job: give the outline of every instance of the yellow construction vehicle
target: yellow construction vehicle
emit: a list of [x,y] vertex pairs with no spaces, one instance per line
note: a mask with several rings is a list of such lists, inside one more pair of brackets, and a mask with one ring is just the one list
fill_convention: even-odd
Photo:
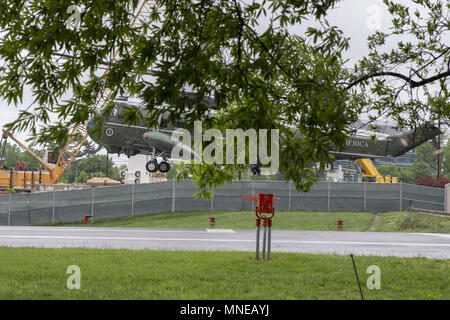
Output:
[[382,176],[375,167],[370,159],[358,159],[354,161],[364,170],[365,174],[362,174],[362,181],[365,182],[386,183],[395,183],[399,182],[397,177],[386,176]]
[[[82,146],[88,137],[88,133],[86,129],[83,125],[77,125],[71,131],[65,146],[60,151],[58,158],[53,165],[43,160],[30,149],[12,136],[8,131],[4,130],[3,136],[5,139],[9,137],[17,143],[25,150],[42,163],[45,169],[37,172],[29,172],[23,169],[19,166],[14,170],[2,170],[0,165],[0,189],[4,188],[8,189],[11,188],[28,191],[32,190],[37,183],[46,184],[56,184],[65,171],[76,158],[80,152]],[[142,0],[136,14],[130,24],[131,28],[139,28],[146,24],[151,23],[154,11],[160,9],[161,1]],[[97,112],[101,112],[109,100],[113,96],[113,92],[110,88],[101,92],[97,98],[96,104],[92,108]],[[112,63],[119,58],[120,46],[114,50],[114,53],[109,65],[103,75],[102,79],[105,79],[110,70]]]
[[30,191],[35,188],[37,184],[55,184],[63,171],[54,164],[51,164],[45,161],[29,148],[18,140],[7,130],[3,130],[2,140],[4,145],[0,145],[2,148],[2,160],[4,160],[4,156],[7,140],[9,138],[16,142],[22,149],[30,154],[40,162],[45,169],[36,171],[27,170],[26,163],[17,162],[16,168],[10,168],[9,170],[3,166],[4,161],[0,162],[0,190],[11,189],[9,188],[19,191]]

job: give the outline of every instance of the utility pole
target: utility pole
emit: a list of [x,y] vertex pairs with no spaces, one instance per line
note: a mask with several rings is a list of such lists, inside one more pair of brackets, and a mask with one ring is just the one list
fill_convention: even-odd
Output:
[[[441,135],[439,132],[438,136],[437,151],[437,177],[438,181],[440,179],[441,163]],[[439,115],[438,122],[438,129],[440,132],[441,126],[441,119]]]

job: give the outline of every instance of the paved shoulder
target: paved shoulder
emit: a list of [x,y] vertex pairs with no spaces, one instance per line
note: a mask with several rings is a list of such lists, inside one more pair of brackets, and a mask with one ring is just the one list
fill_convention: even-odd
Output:
[[[255,251],[255,230],[205,229],[158,229],[136,228],[115,228],[23,227],[0,227],[0,246],[63,247],[110,248],[145,249],[186,250],[222,250]],[[272,251],[322,253],[389,256],[408,257],[421,257],[445,259],[450,259],[450,236],[445,234],[397,233],[375,232],[345,232],[323,231],[294,231],[272,230]]]

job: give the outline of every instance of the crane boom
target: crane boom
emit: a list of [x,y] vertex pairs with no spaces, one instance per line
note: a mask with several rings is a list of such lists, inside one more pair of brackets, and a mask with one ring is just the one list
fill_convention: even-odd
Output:
[[[74,127],[70,133],[65,146],[60,152],[57,162],[57,166],[53,169],[53,173],[57,180],[77,157],[80,151],[82,146],[88,137],[88,133],[84,125],[79,124]],[[151,23],[152,19],[152,15],[154,11],[158,10],[161,5],[161,1],[157,1],[143,0],[136,14],[130,24],[130,28],[138,28],[146,24]],[[109,89],[103,89],[99,95],[93,107],[97,113],[102,110],[113,93],[113,90]],[[118,57],[120,50],[120,46],[118,46],[115,51],[111,60],[101,79],[105,79],[110,70],[113,63]],[[133,50],[130,55],[133,55]]]
[[17,139],[8,131],[4,129],[3,130],[3,137],[8,137],[10,138],[19,145],[22,149],[30,154],[42,164],[47,168],[50,170],[54,169],[38,155],[28,147],[22,143],[22,142]]

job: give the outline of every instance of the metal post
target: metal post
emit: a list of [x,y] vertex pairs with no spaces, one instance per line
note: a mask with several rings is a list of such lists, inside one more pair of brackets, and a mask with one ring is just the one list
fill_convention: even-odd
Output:
[[327,202],[327,210],[329,213],[330,209],[330,181],[328,181],[328,187]]
[[214,190],[212,190],[211,193],[211,206],[210,210],[213,211],[214,209]]
[[403,187],[402,189],[402,182],[400,182],[400,197],[399,195],[400,203],[400,211],[402,211],[402,197],[403,199],[402,191]]
[[134,216],[134,186],[136,185],[132,184],[131,197],[131,216]]
[[264,218],[263,223],[263,248],[262,250],[263,260],[266,260],[266,244],[267,232],[267,228],[266,221]]
[[173,181],[172,186],[172,212],[175,212],[175,193],[176,195],[175,188],[175,179],[171,180]]
[[367,183],[365,182],[363,182],[364,186],[364,210],[366,213],[367,209],[367,196],[366,187]]
[[[441,161],[441,136],[439,133],[437,140],[438,138],[437,155],[437,179],[440,179]],[[441,119],[439,115],[438,126],[438,130],[440,133],[441,125]]]
[[292,181],[289,181],[289,213],[291,210],[291,185]]
[[260,219],[257,219],[256,234],[256,260],[259,260],[259,254],[260,238]]
[[105,176],[108,177],[109,173],[109,153],[107,150],[106,165],[106,169]]
[[94,204],[95,188],[92,188],[92,197],[91,206],[91,210],[92,222],[94,219]]
[[350,169],[351,167],[350,160],[348,160],[348,183],[352,182],[351,181],[351,176]]
[[9,196],[9,200],[8,213],[8,226],[10,226],[11,214],[11,205],[12,195],[10,192]]
[[362,300],[364,300],[364,299],[360,283],[356,267],[354,260],[354,258],[352,254],[351,255],[350,254],[352,261],[355,273],[355,274],[361,297]]
[[[255,196],[254,185],[254,180],[252,180],[252,196],[254,197]],[[252,210],[254,207],[254,202],[252,199]]]
[[270,260],[271,254],[271,221],[269,221],[268,230],[268,245],[267,243],[268,248],[267,250],[268,256],[267,260]]
[[55,222],[55,202],[56,196],[56,192],[54,189],[53,193],[53,197],[52,210],[52,224],[56,223]]

